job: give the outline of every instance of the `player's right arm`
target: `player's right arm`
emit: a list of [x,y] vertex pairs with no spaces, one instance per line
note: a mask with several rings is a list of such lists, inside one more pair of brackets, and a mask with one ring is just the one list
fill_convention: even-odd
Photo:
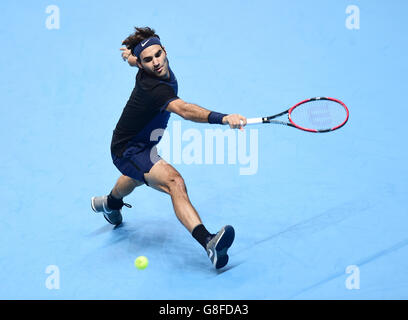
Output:
[[[205,123],[209,123],[209,116],[211,111],[194,104],[186,102],[181,99],[175,99],[168,104],[166,110],[177,114],[183,118],[194,122]],[[222,119],[222,124],[228,124],[232,128],[241,128],[241,119],[243,125],[246,125],[246,118],[241,115],[237,114],[231,114],[225,115]]]

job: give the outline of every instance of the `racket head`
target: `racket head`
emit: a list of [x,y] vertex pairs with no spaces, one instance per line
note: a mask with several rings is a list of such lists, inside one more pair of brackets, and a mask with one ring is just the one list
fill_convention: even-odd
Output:
[[300,102],[292,107],[288,111],[288,117],[291,124],[298,129],[310,132],[328,132],[336,130],[340,128],[346,124],[349,118],[349,111],[346,105],[341,101],[337,99],[328,97],[315,97]]

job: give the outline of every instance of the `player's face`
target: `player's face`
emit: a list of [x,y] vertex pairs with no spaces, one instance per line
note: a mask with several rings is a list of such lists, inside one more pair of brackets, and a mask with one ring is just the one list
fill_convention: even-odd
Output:
[[140,56],[140,62],[143,69],[149,73],[157,77],[162,78],[169,78],[169,73],[168,62],[166,52],[160,45],[153,45],[143,50]]

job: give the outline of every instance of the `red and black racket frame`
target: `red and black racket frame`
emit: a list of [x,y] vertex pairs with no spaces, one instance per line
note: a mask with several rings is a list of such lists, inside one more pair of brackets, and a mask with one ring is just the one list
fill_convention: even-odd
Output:
[[[307,99],[300,102],[293,106],[289,109],[278,114],[271,116],[262,118],[262,123],[273,123],[285,125],[297,128],[304,131],[317,133],[321,133],[333,131],[340,128],[346,124],[349,118],[349,111],[346,105],[341,101],[337,99],[328,97],[316,97]],[[340,124],[332,128],[325,129],[321,130],[311,129],[302,127],[293,122],[291,118],[291,114],[293,110],[303,104],[313,101],[317,101],[318,100],[327,100],[335,102],[341,105],[345,109],[346,113],[346,117],[344,121]],[[272,120],[283,115],[288,113],[289,122],[287,122],[276,120]]]

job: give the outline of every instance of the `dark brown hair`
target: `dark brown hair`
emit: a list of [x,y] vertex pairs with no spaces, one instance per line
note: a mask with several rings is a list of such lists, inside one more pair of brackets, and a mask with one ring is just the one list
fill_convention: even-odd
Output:
[[127,37],[122,43],[122,45],[125,45],[128,49],[132,50],[131,51],[133,55],[133,49],[142,41],[153,36],[159,39],[161,38],[156,34],[154,29],[152,29],[149,27],[135,27],[135,32]]

